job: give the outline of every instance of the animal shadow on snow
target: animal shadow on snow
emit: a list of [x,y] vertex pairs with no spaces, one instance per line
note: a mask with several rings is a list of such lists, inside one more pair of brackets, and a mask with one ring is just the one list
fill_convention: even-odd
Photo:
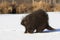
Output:
[[43,33],[55,32],[60,32],[60,29],[54,29],[56,30],[51,31],[53,30],[45,30]]

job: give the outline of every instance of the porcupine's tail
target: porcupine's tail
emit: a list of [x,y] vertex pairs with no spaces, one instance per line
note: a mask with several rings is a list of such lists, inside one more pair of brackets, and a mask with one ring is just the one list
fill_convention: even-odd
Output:
[[56,30],[50,26],[49,25],[48,23],[46,29],[51,30]]

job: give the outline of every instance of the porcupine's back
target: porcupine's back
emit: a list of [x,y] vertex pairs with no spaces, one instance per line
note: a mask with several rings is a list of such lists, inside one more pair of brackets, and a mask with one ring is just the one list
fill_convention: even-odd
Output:
[[41,10],[38,10],[34,12],[32,12],[32,13],[28,15],[24,18],[23,19],[21,23],[22,25],[26,26],[30,25],[34,26],[38,26],[39,25],[47,22],[48,20],[48,16],[46,12],[40,9]]

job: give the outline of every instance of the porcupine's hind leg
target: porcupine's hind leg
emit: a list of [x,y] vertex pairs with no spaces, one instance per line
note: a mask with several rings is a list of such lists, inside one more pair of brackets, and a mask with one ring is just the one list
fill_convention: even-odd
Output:
[[44,25],[40,26],[36,28],[36,33],[41,33],[45,30],[43,29],[46,29],[46,26]]

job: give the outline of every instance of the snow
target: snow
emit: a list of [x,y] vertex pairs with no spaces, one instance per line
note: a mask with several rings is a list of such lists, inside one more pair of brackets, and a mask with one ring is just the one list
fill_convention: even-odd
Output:
[[56,31],[46,31],[46,33],[35,33],[31,34],[27,33],[27,34],[24,33],[25,29],[23,26],[23,25],[20,24],[22,19],[27,15],[29,14],[0,14],[0,40],[60,40],[60,12],[47,12],[49,16],[49,25],[56,29]]

